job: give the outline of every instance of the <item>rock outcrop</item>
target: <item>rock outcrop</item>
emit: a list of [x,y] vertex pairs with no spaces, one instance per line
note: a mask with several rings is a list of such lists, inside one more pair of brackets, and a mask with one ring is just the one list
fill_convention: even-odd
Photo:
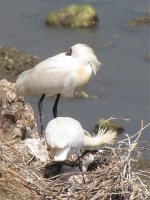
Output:
[[137,17],[128,21],[127,22],[125,25],[127,28],[133,28],[138,27],[144,25],[150,25],[150,16],[139,16],[141,17]]
[[35,138],[36,128],[36,124],[34,118],[34,113],[31,106],[29,104],[25,105],[24,104],[24,99],[20,97],[17,97],[14,83],[11,83],[4,79],[0,81],[0,135],[3,135],[3,137],[14,137],[20,137],[21,139],[25,138],[29,131],[31,136],[32,134],[32,130],[34,130],[33,133]]
[[98,22],[98,17],[94,8],[90,5],[84,5],[76,4],[72,4],[72,5],[54,12],[49,12],[49,14],[47,15],[45,20],[47,25],[54,26],[58,26],[56,27],[62,26],[75,28],[78,27],[90,27],[97,24]]
[[0,45],[0,79],[4,79],[4,78],[8,80],[9,81],[15,81],[17,76],[22,72],[25,70],[26,70],[35,66],[40,60],[37,56],[26,53],[15,48],[8,47]]

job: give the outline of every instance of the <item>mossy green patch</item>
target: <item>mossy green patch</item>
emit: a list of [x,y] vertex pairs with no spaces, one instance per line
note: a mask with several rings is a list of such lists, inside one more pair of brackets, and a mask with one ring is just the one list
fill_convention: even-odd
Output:
[[90,27],[97,24],[98,22],[98,17],[94,8],[90,5],[88,5],[72,4],[65,8],[59,10],[55,12],[51,12],[46,16],[45,20],[48,25],[53,26],[60,26],[73,27],[71,28],[78,27]]
[[100,118],[96,124],[94,130],[95,133],[97,133],[99,128],[100,127],[104,129],[108,130],[112,129],[110,130],[114,130],[118,133],[122,133],[124,130],[124,128],[116,124],[109,120],[103,119],[105,118]]

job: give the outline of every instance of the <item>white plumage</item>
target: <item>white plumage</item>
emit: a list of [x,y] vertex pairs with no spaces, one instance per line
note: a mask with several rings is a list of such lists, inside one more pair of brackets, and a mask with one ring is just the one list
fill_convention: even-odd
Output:
[[83,143],[84,131],[81,126],[79,122],[77,120],[67,117],[57,117],[49,122],[46,128],[45,132],[45,136],[46,142],[48,146],[51,150],[51,155],[54,159],[55,161],[59,161],[66,160],[67,156],[68,158],[75,154],[78,155],[79,155],[80,151],[80,147],[81,149]]
[[37,95],[41,96],[43,93],[47,96],[51,96],[55,95],[59,93],[64,95],[68,95],[72,96],[75,88],[84,84],[88,82],[92,74],[92,69],[95,75],[101,63],[99,62],[92,49],[86,45],[82,44],[77,44],[72,46],[69,52],[65,52],[49,58],[45,60],[38,64],[33,68],[21,73],[16,81],[16,90],[19,95]]
[[113,130],[110,130],[112,129],[106,131],[106,129],[99,129],[97,134],[93,136],[86,131],[85,130],[84,135],[83,146],[84,150],[95,150],[99,149],[99,147],[105,144],[109,144],[113,142],[117,134],[117,132]]
[[94,159],[94,155],[91,153],[87,153],[89,154],[84,155],[82,159],[80,159],[80,163],[79,163],[81,171],[84,172],[86,172],[87,171],[90,164],[93,163]]
[[76,87],[81,86],[87,83],[92,75],[92,70],[95,75],[101,64],[98,60],[94,53],[94,52],[91,48],[84,44],[76,44],[70,48],[69,52],[65,52],[49,58],[45,60],[38,64],[33,68],[21,73],[16,81],[16,91],[18,95],[26,96],[30,96],[36,95],[41,96],[40,101],[39,99],[38,105],[41,123],[41,132],[43,132],[43,128],[42,113],[41,114],[42,107],[42,103],[45,96],[50,96],[57,95],[53,108],[53,114],[54,118],[57,117],[57,106],[60,98],[60,94],[69,96],[73,96],[74,91]]
[[112,130],[111,130],[107,132],[106,131],[102,129],[102,131],[100,128],[98,135],[93,137],[88,134],[82,127],[80,123],[76,120],[72,118],[68,117],[57,117],[49,122],[46,128],[45,133],[45,137],[48,148],[51,150],[51,155],[54,159],[56,161],[62,161],[75,155],[77,156],[80,154],[80,150],[82,147],[87,150],[93,150],[98,148],[102,145],[104,144],[111,143],[114,139],[116,136],[116,132]]

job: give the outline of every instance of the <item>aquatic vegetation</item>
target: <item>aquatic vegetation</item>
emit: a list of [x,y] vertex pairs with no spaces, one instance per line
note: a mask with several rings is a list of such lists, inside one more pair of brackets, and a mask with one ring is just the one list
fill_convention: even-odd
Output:
[[124,130],[124,128],[120,126],[113,122],[112,122],[111,118],[110,120],[108,120],[104,118],[100,118],[96,123],[94,130],[94,133],[97,133],[99,128],[103,128],[107,130],[114,130],[118,133],[122,133]]
[[90,27],[97,24],[98,22],[98,17],[94,8],[90,5],[84,5],[76,4],[72,4],[67,7],[54,12],[49,12],[45,19],[46,23],[47,24],[51,26],[63,26],[75,28],[76,27]]
[[150,25],[150,16],[139,16],[141,17],[137,17],[128,21],[125,25],[126,27],[131,28],[140,26],[145,25]]

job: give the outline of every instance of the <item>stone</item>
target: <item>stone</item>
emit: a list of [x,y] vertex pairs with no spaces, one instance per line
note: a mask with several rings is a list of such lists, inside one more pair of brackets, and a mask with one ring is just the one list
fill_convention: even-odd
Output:
[[67,7],[54,12],[49,12],[45,19],[46,23],[47,24],[51,26],[58,26],[56,27],[62,26],[75,28],[78,27],[90,27],[97,24],[99,20],[95,10],[91,5],[87,5],[73,4]]
[[109,120],[103,119],[105,118],[100,118],[97,122],[94,129],[94,133],[98,133],[98,131],[99,127],[100,127],[107,130],[113,130],[117,132],[118,133],[122,133],[124,130],[124,128],[116,124]]
[[5,139],[10,137],[14,138],[19,137],[20,139],[24,139],[27,135],[31,137],[32,137],[32,133],[33,134],[35,138],[37,133],[36,130],[36,125],[34,117],[34,113],[32,107],[28,104],[25,105],[24,100],[25,99],[16,95],[15,83],[8,82],[8,81],[4,79],[0,81],[0,136],[1,138],[5,137]]
[[125,25],[127,28],[132,28],[144,25],[150,25],[150,16],[139,16],[141,17],[137,17],[128,21],[127,22]]

